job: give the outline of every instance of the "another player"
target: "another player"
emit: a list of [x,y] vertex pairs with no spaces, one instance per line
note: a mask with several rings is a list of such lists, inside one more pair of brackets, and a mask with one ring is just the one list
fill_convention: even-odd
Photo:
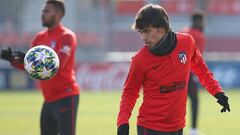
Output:
[[138,51],[136,55],[132,59],[130,69],[124,87],[120,104],[120,109],[117,120],[118,131],[117,132],[118,135],[129,135],[129,120],[133,108],[139,95],[140,88],[143,87],[143,101],[139,110],[139,114],[137,120],[137,129],[138,135],[182,135],[185,125],[186,105],[189,75],[191,70],[198,76],[203,86],[205,86],[209,93],[216,97],[219,104],[223,106],[221,112],[230,111],[228,100],[218,82],[214,79],[212,74],[207,67],[203,59],[199,50],[196,46],[195,42],[192,36],[188,34],[176,33],[171,30],[169,18],[165,10],[161,6],[149,4],[139,10],[137,14],[133,25],[133,29],[137,30],[145,43],[144,47]]
[[[195,11],[191,16],[191,27],[187,27],[182,30],[181,32],[187,33],[193,36],[194,39],[201,53],[205,50],[205,44],[206,38],[203,32],[204,32],[204,18],[205,16],[203,11]],[[197,125],[199,105],[198,90],[198,86],[193,77],[194,76],[191,72],[189,79],[188,90],[188,94],[190,98],[191,102],[191,124],[190,135],[198,135]]]
[[[42,10],[42,25],[48,29],[42,31],[38,33],[33,41],[32,46],[42,45],[46,45],[50,47],[55,50],[59,57],[60,61],[60,67],[58,72],[52,79],[44,81],[39,82],[41,87],[44,98],[44,102],[42,107],[41,116],[41,135],[76,135],[76,122],[78,106],[79,98],[79,87],[76,81],[75,77],[74,66],[76,46],[77,45],[76,36],[73,32],[61,24],[61,20],[65,13],[65,8],[63,0],[47,0]],[[12,53],[11,48],[1,51],[1,58],[9,61],[13,66],[18,68],[23,69],[23,59],[25,54],[21,52],[16,52]]]

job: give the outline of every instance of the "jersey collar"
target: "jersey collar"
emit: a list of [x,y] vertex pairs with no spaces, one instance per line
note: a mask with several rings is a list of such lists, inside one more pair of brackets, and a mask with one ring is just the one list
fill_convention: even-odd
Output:
[[51,33],[60,31],[63,27],[63,25],[62,24],[58,24],[55,28],[51,29],[48,29],[48,33]]
[[177,42],[177,40],[176,33],[172,31],[169,31],[166,35],[166,37],[165,37],[161,40],[160,41],[157,45],[152,48],[149,48],[150,52],[155,55],[160,56],[164,56],[170,54],[176,46]]

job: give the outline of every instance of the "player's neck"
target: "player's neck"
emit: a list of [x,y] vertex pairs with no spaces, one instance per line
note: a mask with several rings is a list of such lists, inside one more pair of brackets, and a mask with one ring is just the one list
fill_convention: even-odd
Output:
[[50,31],[55,29],[60,23],[57,23],[53,25],[48,27],[48,31],[49,29]]

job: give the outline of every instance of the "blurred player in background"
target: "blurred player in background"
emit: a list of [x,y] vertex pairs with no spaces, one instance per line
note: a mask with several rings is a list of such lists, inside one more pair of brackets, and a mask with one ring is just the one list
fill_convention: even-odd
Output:
[[[75,78],[74,64],[75,60],[75,54],[77,42],[75,33],[70,30],[60,23],[65,13],[65,8],[63,0],[47,0],[42,10],[42,25],[48,29],[42,31],[38,33],[32,43],[32,47],[39,45],[46,45],[50,47],[55,50],[59,57],[60,61],[60,67],[58,72],[52,79],[44,81],[39,81],[42,92],[44,97],[44,101],[41,112],[40,124],[41,130],[41,135],[76,135],[76,122],[80,90]],[[12,52],[11,48],[9,48],[1,51],[1,58],[10,61],[11,65],[19,69],[23,69],[23,60],[26,53],[20,52]]]
[[137,129],[138,135],[182,135],[185,125],[186,105],[188,89],[188,82],[191,70],[198,76],[200,81],[210,94],[216,97],[219,104],[223,106],[221,112],[230,111],[228,100],[218,82],[214,79],[212,74],[207,67],[198,49],[192,36],[188,34],[180,33],[176,33],[171,30],[169,18],[165,10],[161,6],[149,4],[140,9],[136,16],[135,21],[133,25],[133,29],[137,30],[145,43],[144,47],[138,51],[136,55],[132,59],[131,64],[122,95],[120,105],[120,109],[117,120],[117,127],[118,125],[117,134],[120,135],[129,135],[129,120],[132,111],[139,96],[139,92],[141,87],[143,88],[143,101],[139,110],[139,114],[137,120]]
[[[204,21],[205,13],[202,11],[195,11],[191,16],[191,27],[182,28],[184,29],[180,32],[182,32],[190,34],[194,38],[195,42],[201,53],[202,55],[205,48],[205,44],[206,38],[204,34]],[[197,125],[199,109],[198,86],[194,79],[194,76],[191,72],[189,79],[188,90],[188,94],[190,98],[191,102],[191,124],[190,135],[198,135]]]

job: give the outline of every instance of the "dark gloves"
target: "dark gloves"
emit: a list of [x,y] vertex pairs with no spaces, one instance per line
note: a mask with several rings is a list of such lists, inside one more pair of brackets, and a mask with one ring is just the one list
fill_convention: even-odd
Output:
[[117,130],[117,135],[129,135],[129,124],[123,124],[119,126]]
[[12,52],[11,48],[8,47],[8,48],[3,49],[1,52],[1,58],[8,61],[12,63],[22,63],[23,65],[24,61],[25,53],[24,53],[20,51],[16,51]]
[[225,93],[219,92],[221,93],[217,93],[215,96],[218,100],[217,101],[219,104],[223,106],[223,108],[221,110],[222,113],[228,111],[230,112],[230,108],[228,102],[228,97],[223,94]]
[[2,49],[1,54],[1,58],[10,62],[12,61],[12,52],[11,48],[7,47],[9,48],[6,48]]
[[24,53],[20,51],[15,51],[14,50],[13,55],[12,63],[19,63],[23,64],[24,62],[25,53]]

